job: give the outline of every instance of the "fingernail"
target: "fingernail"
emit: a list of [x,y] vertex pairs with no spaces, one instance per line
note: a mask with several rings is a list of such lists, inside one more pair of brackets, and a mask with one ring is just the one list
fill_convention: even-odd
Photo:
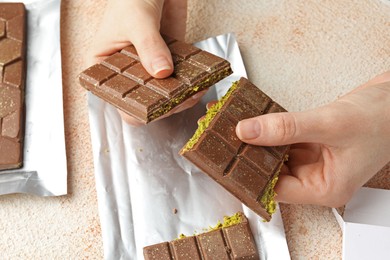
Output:
[[240,121],[238,125],[239,131],[238,130],[239,136],[237,136],[241,139],[245,139],[248,140],[256,138],[260,135],[260,126],[258,122],[254,120],[242,120],[244,121]]
[[151,65],[152,67],[152,69],[155,75],[162,71],[171,70],[171,66],[167,59],[164,57],[160,57],[154,60],[153,61]]

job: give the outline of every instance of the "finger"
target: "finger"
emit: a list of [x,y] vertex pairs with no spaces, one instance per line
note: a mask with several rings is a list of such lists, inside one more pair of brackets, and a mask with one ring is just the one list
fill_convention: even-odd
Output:
[[206,104],[206,109],[208,110],[214,105],[219,102],[217,101],[211,101]]
[[[321,159],[310,162],[292,165],[295,163],[286,162],[289,170],[289,175],[280,176],[278,181],[279,187],[277,187],[275,191],[280,194],[279,200],[288,203],[312,203],[316,204],[325,203],[323,193],[329,185],[329,180],[326,182],[323,171],[324,167],[324,163],[322,159]],[[305,158],[300,159],[305,161]],[[307,195],[311,198],[306,198]],[[291,159],[292,162],[295,159]]]
[[149,36],[144,33],[135,37],[133,43],[137,51],[143,66],[148,72],[151,75],[156,78],[163,78],[167,77],[172,74],[173,70],[173,63],[172,59],[171,54],[165,42],[156,27],[155,29],[149,31]]
[[[148,7],[144,9],[145,14],[142,14],[141,19],[137,19],[136,23],[129,33],[130,38],[136,49],[142,64],[149,74],[157,78],[164,78],[169,76],[173,71],[173,64],[171,54],[167,46],[160,33],[160,21],[162,9],[164,1],[160,0],[153,4],[151,8]],[[145,19],[145,17],[149,17],[149,19]]]
[[[173,70],[173,63],[170,51],[160,33],[160,25],[161,15],[164,3],[163,0],[157,1],[146,1],[148,5],[144,10],[147,14],[142,14],[141,19],[137,19],[129,34],[132,41],[138,53],[142,64],[149,74],[157,78],[165,78],[172,74]],[[145,17],[149,17],[149,19],[145,19]]]
[[293,204],[315,204],[315,199],[313,195],[315,192],[310,189],[305,187],[303,183],[297,178],[294,176],[288,175],[279,175],[278,181],[275,187],[276,197],[275,195],[275,200],[279,202]]
[[275,194],[276,192],[275,200],[279,202],[293,204],[307,204],[320,205],[330,207],[338,207],[345,204],[351,197],[355,190],[347,189],[340,190],[336,187],[330,187],[324,184],[319,174],[314,179],[308,178],[302,179],[294,175],[279,175],[278,181],[275,187]]
[[[206,109],[208,110],[214,105],[219,102],[217,101],[211,101],[206,104]],[[199,124],[203,119],[204,121],[205,116],[205,115],[201,117],[197,120],[197,124],[199,125]]]
[[279,173],[280,175],[284,175],[291,174],[289,168],[288,169],[287,165],[283,164],[281,168]]
[[302,191],[304,190],[303,185],[301,181],[295,177],[290,175],[286,175],[282,174],[284,175],[279,175],[279,177],[274,190],[276,194],[275,199],[276,201],[286,203],[304,203],[304,200],[305,202],[307,196],[304,196]]
[[[118,51],[131,44],[134,44],[143,66],[151,76],[158,78],[164,78],[169,76],[173,71],[173,64],[170,52],[160,33],[160,24],[161,14],[164,2],[163,0],[156,1],[130,1],[124,6],[134,10],[132,17],[128,19],[126,24],[122,24],[119,33],[114,30],[111,36],[110,32],[114,29],[111,29],[112,23],[104,23],[99,33],[98,38],[93,49],[94,57],[108,56]],[[114,7],[107,9],[104,19],[119,19],[124,17],[116,17],[118,8],[115,4]]]
[[299,165],[303,165],[315,163],[321,159],[321,149],[319,145],[313,144],[304,144],[307,146],[292,147],[289,152],[289,159],[286,163],[290,169],[291,168],[292,168]]
[[203,119],[204,121],[205,115],[201,117],[197,120],[197,121],[198,126]]
[[270,146],[283,145],[298,143],[319,142],[328,140],[329,135],[329,126],[333,124],[332,109],[328,109],[325,107],[305,112],[294,112],[274,113],[243,120],[239,122],[236,128],[236,135],[243,141],[250,144]]

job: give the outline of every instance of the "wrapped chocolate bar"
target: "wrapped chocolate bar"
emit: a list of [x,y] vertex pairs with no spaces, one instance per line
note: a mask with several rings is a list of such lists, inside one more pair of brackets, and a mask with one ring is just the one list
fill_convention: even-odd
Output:
[[2,169],[0,173],[0,194],[25,193],[30,193],[41,196],[59,196],[67,193],[67,169],[64,128],[62,76],[60,38],[60,0],[47,1],[43,0],[27,0],[22,3],[0,3],[0,67],[1,73],[0,80],[1,84],[0,91],[1,114],[0,125],[0,164]]
[[129,115],[138,119],[144,123],[150,122],[165,114],[195,94],[211,86],[232,73],[229,62],[219,57],[186,43],[164,36],[164,38],[171,52],[174,62],[174,72],[170,77],[163,79],[155,79],[143,68],[138,55],[133,45],[127,47],[120,51],[110,56],[102,62],[91,67],[81,73],[79,77],[81,85],[92,93],[118,108]]
[[146,260],[157,259],[171,260],[204,259],[248,259],[255,260],[259,259],[259,254],[247,219],[243,213],[239,212],[234,215],[229,217],[224,217],[223,223],[219,223],[207,232],[191,236],[187,236],[181,235],[178,239],[171,241],[148,246],[144,248],[144,256]]
[[20,3],[0,3],[0,18],[1,22],[0,31],[0,68],[1,72],[0,83],[0,170],[20,168],[22,166],[23,158],[24,120],[24,101],[25,75],[26,61],[25,57],[26,43],[26,12],[24,4]]
[[287,157],[289,146],[271,147],[264,147],[251,145],[241,142],[235,134],[235,127],[240,120],[268,113],[281,112],[285,110],[245,78],[241,78],[238,82],[235,82],[223,98],[209,109],[205,117],[199,122],[199,126],[194,135],[183,148],[180,153],[225,188],[242,202],[267,221],[271,220],[271,215],[275,212],[274,189],[281,168]]

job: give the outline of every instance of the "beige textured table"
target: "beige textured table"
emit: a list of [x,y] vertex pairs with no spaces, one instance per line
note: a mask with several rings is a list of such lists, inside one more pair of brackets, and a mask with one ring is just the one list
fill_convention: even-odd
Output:
[[[235,32],[251,80],[288,109],[294,111],[307,109],[329,102],[368,79],[390,68],[390,6],[379,0],[282,1],[278,0],[261,1],[255,0],[244,1],[220,0],[189,0],[189,7],[186,37],[188,41],[195,41],[227,32]],[[0,196],[0,258],[21,259],[102,259],[103,255],[101,232],[97,204],[86,98],[86,93],[77,83],[77,75],[86,65],[85,59],[105,5],[105,0],[63,0],[61,28],[66,146],[68,159],[69,184],[69,196],[46,198],[20,194]],[[315,206],[282,205],[282,212],[292,259],[337,259],[341,257],[341,232],[329,208]],[[370,186],[390,189],[390,167],[388,166],[369,182]]]

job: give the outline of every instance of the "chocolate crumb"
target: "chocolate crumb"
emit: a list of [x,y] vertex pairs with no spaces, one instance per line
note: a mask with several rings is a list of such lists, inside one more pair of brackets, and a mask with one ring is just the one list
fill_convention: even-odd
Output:
[[227,245],[225,248],[227,253],[230,254],[231,254],[231,250]]

